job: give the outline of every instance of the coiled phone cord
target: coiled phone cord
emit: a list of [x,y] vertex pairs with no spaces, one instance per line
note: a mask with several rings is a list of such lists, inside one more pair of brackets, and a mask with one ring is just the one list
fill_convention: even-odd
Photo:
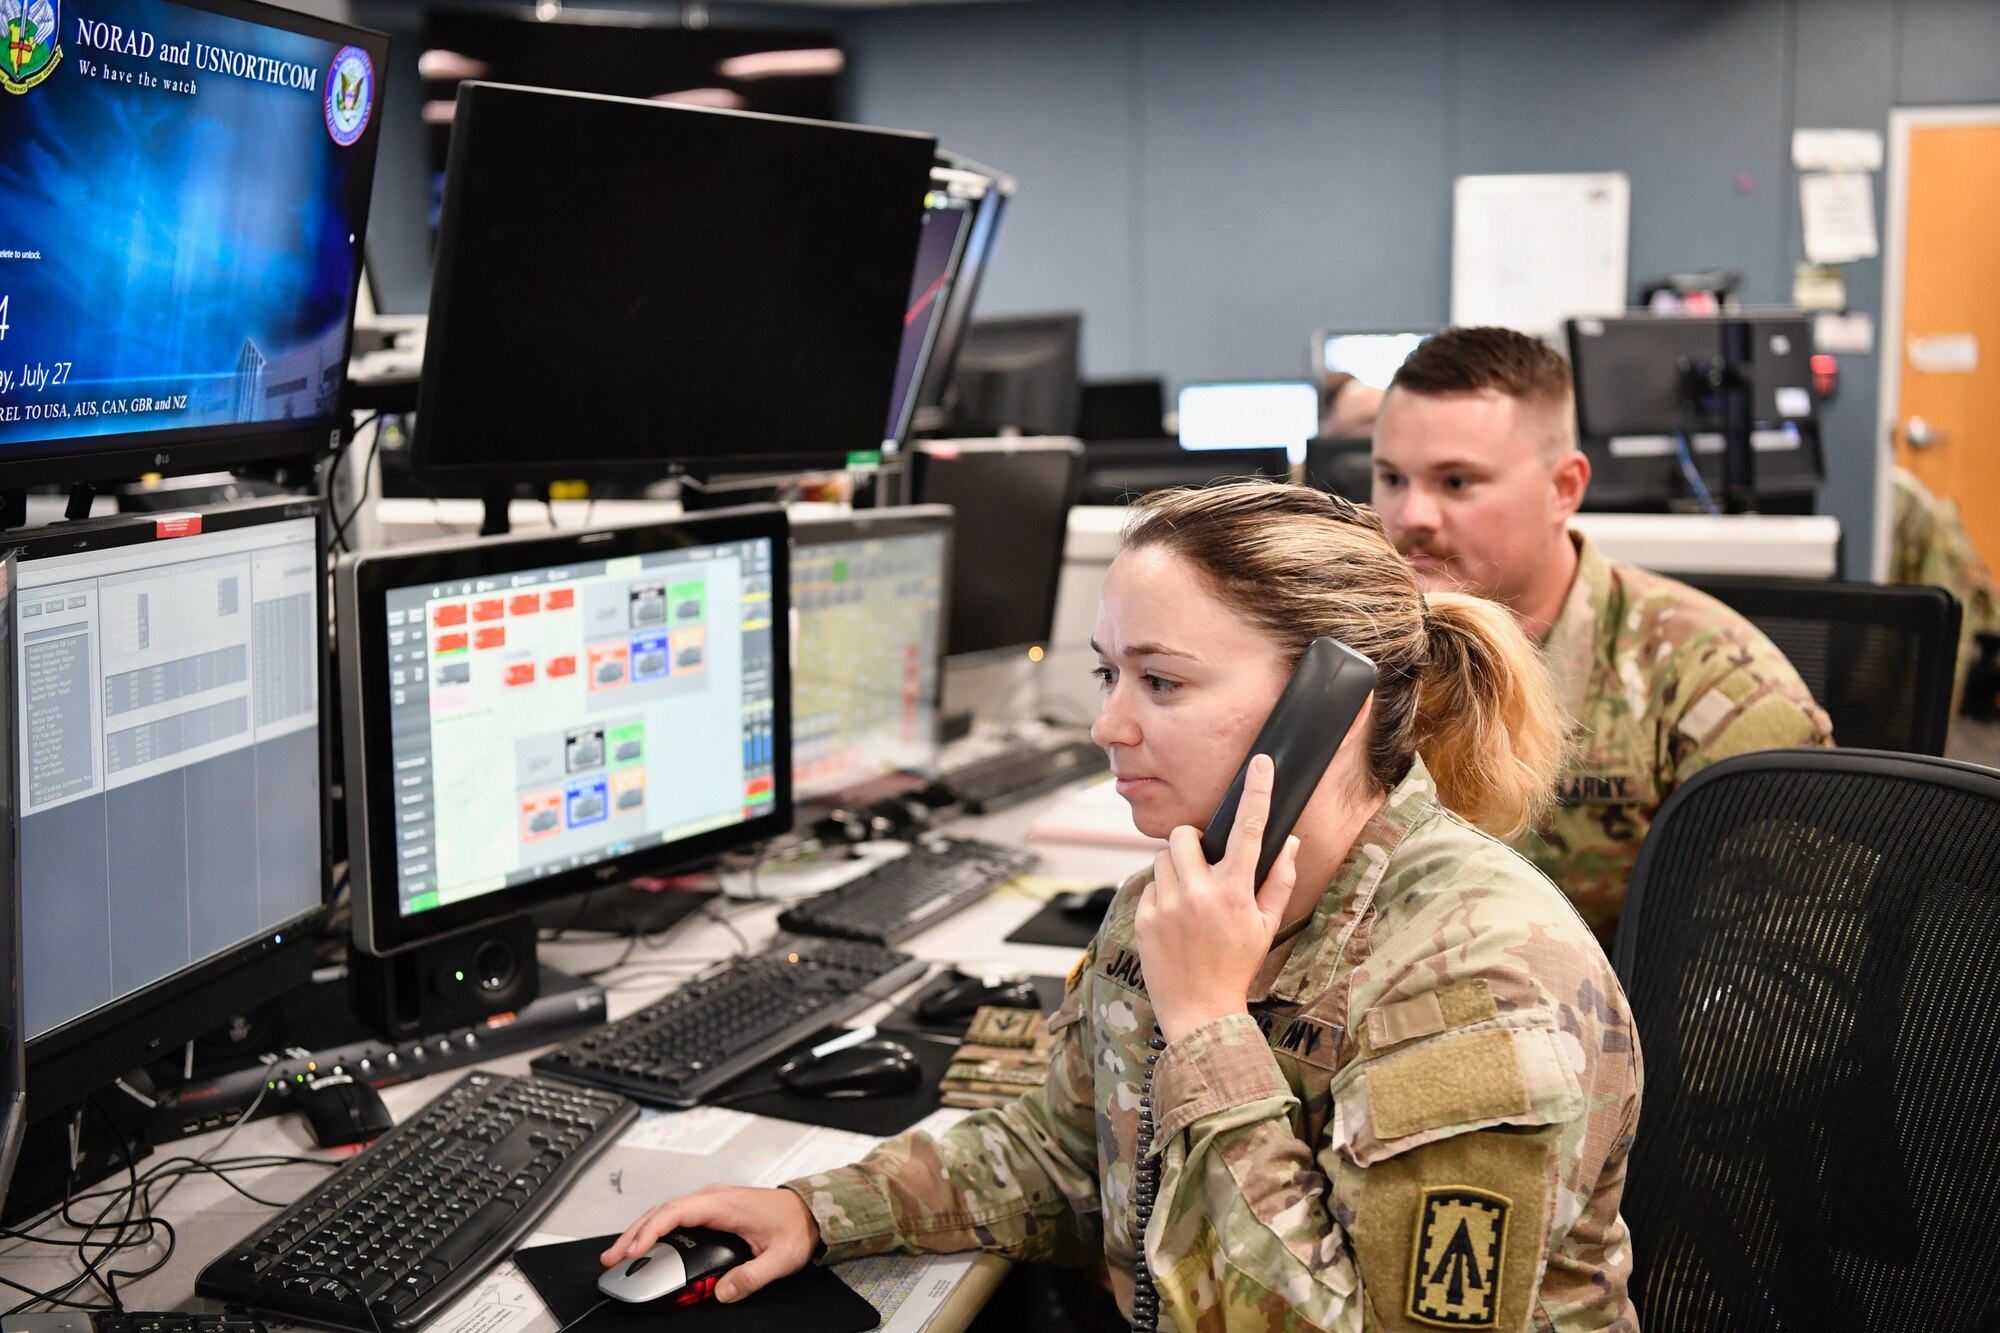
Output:
[[1152,1154],[1154,1123],[1151,1104],[1153,1070],[1161,1053],[1167,1046],[1155,1022],[1141,1093],[1136,1149],[1138,1155],[1135,1170],[1135,1195],[1137,1234],[1132,1327],[1136,1333],[1156,1333],[1158,1317],[1158,1296],[1146,1249],[1145,1237],[1160,1183],[1160,1160]]

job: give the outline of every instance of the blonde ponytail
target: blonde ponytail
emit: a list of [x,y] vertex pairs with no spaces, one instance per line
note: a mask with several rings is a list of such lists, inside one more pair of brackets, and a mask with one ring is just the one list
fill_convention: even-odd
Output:
[[1567,728],[1555,688],[1536,649],[1507,610],[1489,601],[1462,593],[1442,592],[1429,595],[1425,621],[1429,653],[1420,672],[1412,739],[1436,783],[1442,804],[1489,833],[1505,839],[1530,825],[1552,797],[1555,780],[1568,754]]

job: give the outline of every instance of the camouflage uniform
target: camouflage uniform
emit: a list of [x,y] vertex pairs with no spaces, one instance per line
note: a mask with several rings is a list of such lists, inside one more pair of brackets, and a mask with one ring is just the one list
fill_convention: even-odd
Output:
[[1832,744],[1831,723],[1782,653],[1749,622],[1711,597],[1669,578],[1607,561],[1591,542],[1577,534],[1579,564],[1563,609],[1541,645],[1573,726],[1574,752],[1558,783],[1557,806],[1513,843],[1568,895],[1608,948],[1639,848],[1660,806],[1678,785],[1718,759],[1753,750]]
[[[1161,1327],[1181,1330],[1562,1329],[1638,1328],[1626,1289],[1631,1247],[1618,1207],[1639,1107],[1639,1056],[1626,1002],[1601,950],[1563,897],[1510,850],[1442,810],[1420,760],[1362,831],[1303,932],[1271,956],[1250,990],[1249,1014],[1204,1024],[1165,1048],[1151,1077],[1163,1180],[1144,1240],[1160,1297]],[[1135,1227],[1133,1148],[1154,1023],[1133,926],[1150,870],[1126,881],[1050,1023],[1060,1038],[1047,1083],[1007,1108],[975,1113],[941,1138],[912,1133],[889,1140],[857,1165],[789,1182],[817,1218],[828,1262],[888,1250],[990,1250],[1018,1258],[1106,1264],[1120,1309],[1132,1311]]]
[[1914,475],[1900,467],[1894,470],[1892,545],[1887,582],[1941,587],[1958,599],[1962,612],[1959,653],[1954,682],[1953,715],[1963,694],[1967,675],[1979,655],[1978,635],[2000,631],[2000,604],[1989,572],[1972,543],[1956,503],[1933,496]]

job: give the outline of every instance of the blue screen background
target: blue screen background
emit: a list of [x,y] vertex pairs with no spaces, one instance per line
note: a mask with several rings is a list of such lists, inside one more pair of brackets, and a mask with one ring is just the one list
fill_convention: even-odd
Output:
[[[11,445],[137,431],[172,431],[299,418],[331,420],[342,373],[363,214],[373,125],[353,148],[336,145],[325,126],[324,95],[337,43],[152,0],[62,4],[59,64],[39,87],[0,98],[0,252],[40,251],[41,259],[0,258],[0,295],[9,301],[0,345],[1,419],[10,405],[60,403],[72,414],[83,404],[186,395],[185,407],[35,420],[0,420],[0,460]],[[152,34],[162,48],[191,40],[304,65],[319,72],[312,92],[80,45],[79,18]],[[67,384],[23,384],[23,372],[68,362]],[[85,63],[133,74],[131,85],[85,74]],[[194,95],[167,90],[166,81],[194,81]],[[141,73],[161,80],[161,87],[139,87]]]

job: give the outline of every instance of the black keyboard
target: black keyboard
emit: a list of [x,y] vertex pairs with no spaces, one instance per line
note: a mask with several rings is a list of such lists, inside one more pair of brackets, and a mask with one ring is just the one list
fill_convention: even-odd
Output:
[[798,933],[892,945],[982,898],[991,888],[1031,867],[1038,859],[1035,853],[966,839],[932,838],[915,843],[907,855],[882,863],[857,878],[786,910],[777,918],[781,928]]
[[8,1315],[0,1325],[8,1333],[269,1333],[262,1321],[242,1316],[197,1314],[187,1312],[87,1311],[66,1310],[61,1311]]
[[944,773],[937,782],[943,790],[972,813],[991,813],[1087,776],[1108,770],[1108,761],[1102,749],[1088,740],[1076,740],[1053,746],[1030,746],[1013,748]]
[[553,1080],[473,1071],[314,1188],[309,1194],[203,1269],[195,1285],[198,1294],[242,1307],[249,1313],[371,1333],[375,1328],[411,1330],[432,1318],[524,1239],[569,1184],[638,1115],[638,1106],[622,1097]]
[[765,953],[736,960],[720,972],[691,981],[658,1002],[533,1061],[534,1069],[566,1079],[624,1092],[640,1100],[675,1107],[692,1107],[718,1087],[805,1037],[875,1004],[922,974],[927,965],[912,956],[870,944],[826,939],[781,938]]

